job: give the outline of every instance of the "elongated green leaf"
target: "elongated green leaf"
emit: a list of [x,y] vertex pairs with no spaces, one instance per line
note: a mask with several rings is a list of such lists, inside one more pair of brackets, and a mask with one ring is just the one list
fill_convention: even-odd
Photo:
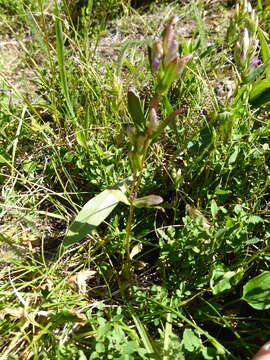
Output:
[[164,130],[179,114],[183,114],[187,112],[186,108],[181,108],[176,110],[165,118],[165,119],[160,121],[158,127],[154,133],[153,133],[152,137],[152,141],[154,141]]
[[156,360],[161,359],[161,357],[156,349],[155,349],[153,341],[152,341],[147,332],[144,326],[138,317],[133,314],[132,313],[132,317],[136,326],[137,329],[140,335],[145,348],[150,356],[152,355]]
[[173,61],[167,66],[166,71],[163,77],[159,83],[157,87],[157,92],[163,95],[166,95],[170,87],[174,80],[176,80],[177,76],[177,59],[176,59]]
[[63,36],[62,23],[59,17],[59,9],[56,1],[55,4],[55,23],[56,43],[56,47],[58,66],[59,68],[60,82],[63,94],[65,98],[66,104],[71,117],[74,119],[75,117],[73,106],[70,99],[69,90],[67,79],[67,74],[65,64],[65,60],[64,41]]
[[219,208],[215,200],[213,199],[212,198],[211,205],[211,213],[213,217],[216,217],[218,213],[219,209]]
[[[259,28],[258,32],[261,48],[261,52],[264,64],[265,63],[267,63],[270,59],[270,47],[265,36],[263,31],[260,29]],[[265,72],[266,72],[267,76],[270,77],[270,67],[268,64],[268,66]]]
[[145,119],[141,105],[139,97],[131,90],[129,90],[128,93],[128,109],[131,116],[133,120],[134,124],[138,131],[143,131],[144,129],[145,123]]
[[146,207],[150,207],[158,205],[163,202],[163,198],[157,195],[150,195],[143,197],[133,200],[132,204],[136,207],[141,208]]
[[249,305],[258,310],[264,310],[270,308],[270,271],[261,274],[253,278],[244,285],[243,291],[243,295],[242,299],[246,301]]
[[270,83],[269,79],[263,79],[265,80],[256,81],[258,82],[254,83],[253,87],[250,93],[250,97],[249,100],[250,104],[254,107],[258,107],[270,101]]
[[254,69],[249,75],[245,77],[243,81],[244,83],[248,83],[254,81],[259,75],[263,74],[263,72],[267,73],[268,71],[268,67],[270,70],[270,62],[268,61]]
[[123,202],[128,205],[130,205],[124,193],[119,189],[107,189],[102,192],[87,202],[80,211],[71,225],[63,241],[64,246],[70,245],[80,241],[81,240],[105,220],[113,210],[119,202]]
[[[172,328],[172,314],[170,311],[167,315],[166,320],[165,331],[164,336],[164,340],[163,349],[164,355],[162,359],[163,360],[169,360],[170,358],[169,353],[168,355],[171,345],[171,341],[173,333]],[[171,298],[170,305],[171,307],[173,303],[172,299]]]
[[235,163],[239,154],[240,150],[239,147],[236,147],[234,151],[229,158],[228,163],[230,165]]

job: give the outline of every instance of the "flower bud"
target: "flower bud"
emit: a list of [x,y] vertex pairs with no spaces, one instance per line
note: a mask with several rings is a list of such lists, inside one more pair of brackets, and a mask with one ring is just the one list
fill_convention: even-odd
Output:
[[158,120],[157,114],[156,111],[154,107],[151,107],[149,113],[149,120],[147,125],[147,129],[146,130],[147,134],[151,136],[156,129],[157,128]]
[[157,126],[158,119],[157,114],[155,108],[151,108],[149,114],[149,127],[153,130],[155,130]]
[[192,56],[192,54],[188,54],[182,57],[183,58],[178,58],[177,65],[176,77],[179,77],[181,75],[185,68]]
[[242,49],[243,53],[243,57],[245,57],[249,49],[250,43],[250,39],[248,30],[245,27],[243,34],[243,47]]
[[174,61],[177,57],[178,44],[177,43],[175,40],[172,40],[169,46],[169,48],[167,52],[165,53],[164,60],[164,66],[166,67],[170,62]]
[[150,66],[151,66],[153,72],[156,72],[158,69],[163,55],[163,51],[162,44],[160,40],[156,41],[155,41],[151,50],[151,62]]
[[163,49],[166,54],[169,49],[170,49],[171,43],[174,39],[175,35],[175,26],[178,20],[178,17],[174,16],[172,17],[171,17],[164,30],[162,34],[163,42]]

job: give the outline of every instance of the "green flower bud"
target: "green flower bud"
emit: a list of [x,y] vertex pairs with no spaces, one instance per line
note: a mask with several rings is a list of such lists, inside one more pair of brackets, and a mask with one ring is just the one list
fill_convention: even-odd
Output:
[[146,133],[151,136],[156,129],[157,129],[158,121],[158,117],[156,111],[157,110],[153,107],[151,107],[149,113],[149,118],[146,129]]
[[174,39],[175,35],[175,26],[178,20],[178,17],[174,16],[172,16],[166,26],[162,34],[163,43],[163,47],[164,53],[168,53],[166,52],[170,49],[171,43]]
[[150,65],[153,72],[156,72],[158,69],[160,65],[163,54],[163,49],[162,44],[160,40],[156,41],[155,41],[151,50],[151,54]]

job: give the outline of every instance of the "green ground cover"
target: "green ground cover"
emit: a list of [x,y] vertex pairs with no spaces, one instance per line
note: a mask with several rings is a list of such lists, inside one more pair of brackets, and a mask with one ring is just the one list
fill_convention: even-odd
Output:
[[270,178],[269,114],[270,90],[269,1],[214,1],[202,0],[180,1],[74,1],[32,0],[0,1],[2,28],[0,32],[0,186],[0,359],[163,359],[249,359],[263,342],[269,340],[270,276],[269,266],[270,234],[269,192]]

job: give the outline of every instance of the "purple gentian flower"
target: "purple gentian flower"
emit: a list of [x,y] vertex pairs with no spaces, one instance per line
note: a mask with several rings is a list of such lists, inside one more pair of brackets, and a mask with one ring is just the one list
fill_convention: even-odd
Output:
[[152,65],[153,71],[157,71],[159,67],[160,63],[161,60],[158,58],[156,58],[152,60]]
[[133,193],[130,195],[131,199],[132,200],[136,200],[137,198],[137,192]]
[[254,56],[251,61],[251,66],[254,67],[258,66],[258,65],[262,64],[262,62],[258,57]]

